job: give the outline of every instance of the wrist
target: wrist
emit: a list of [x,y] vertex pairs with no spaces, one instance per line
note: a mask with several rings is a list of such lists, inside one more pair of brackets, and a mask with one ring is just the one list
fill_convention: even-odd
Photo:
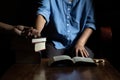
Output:
[[77,44],[84,46],[85,44],[85,42],[80,40],[78,40]]
[[11,30],[18,35],[21,35],[22,31],[21,31],[15,27]]

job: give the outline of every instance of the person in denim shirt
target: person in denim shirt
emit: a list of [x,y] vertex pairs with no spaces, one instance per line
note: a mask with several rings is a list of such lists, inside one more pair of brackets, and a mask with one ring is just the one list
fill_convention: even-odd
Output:
[[80,56],[84,57],[92,57],[93,59],[94,55],[93,52],[87,47],[85,45],[90,36],[94,30],[96,30],[94,14],[93,1],[91,0],[39,0],[39,5],[37,12],[37,17],[36,22],[35,29],[32,30],[32,35],[34,35],[34,37],[39,37],[40,35],[40,34],[45,36],[47,37],[46,50],[46,54],[48,57],[52,57],[58,55],[66,54],[69,55],[73,54],[76,56],[82,55]]

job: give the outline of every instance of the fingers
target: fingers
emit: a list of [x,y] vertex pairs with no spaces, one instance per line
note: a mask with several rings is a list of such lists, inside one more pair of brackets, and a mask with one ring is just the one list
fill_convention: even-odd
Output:
[[41,36],[39,31],[38,30],[33,28],[34,27],[28,27],[21,25],[19,25],[15,27],[15,32],[18,34],[27,38],[37,38]]
[[34,38],[39,38],[41,36],[40,33],[36,33],[38,34],[34,35]]
[[22,31],[17,29],[18,28],[14,28],[14,32],[19,35],[21,35]]
[[35,29],[32,29],[31,34],[35,37],[33,38],[37,38],[41,36],[39,31]]
[[89,54],[85,48],[81,49],[76,49],[76,55],[77,57],[80,53],[82,57],[89,57]]
[[24,26],[22,25],[17,25],[16,28],[20,30],[24,30]]
[[76,50],[76,56],[78,56],[78,54],[79,50],[77,48]]
[[84,50],[80,51],[80,52],[83,58],[84,57],[89,57],[89,54],[85,48]]

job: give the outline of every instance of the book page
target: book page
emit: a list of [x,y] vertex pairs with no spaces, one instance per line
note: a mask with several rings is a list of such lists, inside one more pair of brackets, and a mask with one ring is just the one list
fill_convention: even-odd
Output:
[[55,56],[51,58],[49,58],[48,65],[49,66],[69,66],[73,65],[73,62],[70,56],[66,55],[58,55],[60,56]]
[[45,42],[38,42],[40,43],[35,43],[34,50],[35,48],[35,52],[39,52],[38,51],[46,49],[45,43],[46,44]]
[[94,60],[91,58],[79,57],[74,57],[72,58],[75,64],[75,62],[85,62],[94,63]]
[[71,57],[70,57],[66,55],[58,55],[60,56],[55,56],[53,57],[54,61],[67,60],[65,59],[72,60]]

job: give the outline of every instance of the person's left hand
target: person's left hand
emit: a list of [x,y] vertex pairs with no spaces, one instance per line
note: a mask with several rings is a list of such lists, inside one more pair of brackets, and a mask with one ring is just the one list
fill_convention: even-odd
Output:
[[88,57],[89,55],[89,54],[84,46],[85,45],[80,42],[77,42],[76,46],[75,44],[75,49],[76,55],[77,57],[80,53],[82,57]]

